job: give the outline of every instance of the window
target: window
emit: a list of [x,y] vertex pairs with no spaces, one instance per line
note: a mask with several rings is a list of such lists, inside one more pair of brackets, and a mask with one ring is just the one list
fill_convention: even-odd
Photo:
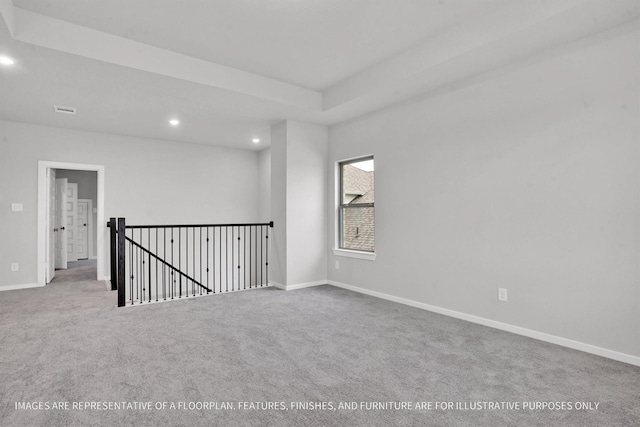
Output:
[[374,252],[375,244],[374,191],[374,157],[367,157],[347,161],[339,163],[339,248],[349,250],[368,252]]

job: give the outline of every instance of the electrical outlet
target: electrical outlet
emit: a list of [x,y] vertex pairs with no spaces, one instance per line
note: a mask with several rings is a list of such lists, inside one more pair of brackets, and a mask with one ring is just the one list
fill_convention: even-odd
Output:
[[19,271],[19,264],[17,263],[11,263],[11,271],[14,272]]
[[335,269],[339,269],[340,268],[339,261],[335,261]]
[[505,288],[498,288],[498,300],[503,302],[507,302],[508,298],[507,289]]

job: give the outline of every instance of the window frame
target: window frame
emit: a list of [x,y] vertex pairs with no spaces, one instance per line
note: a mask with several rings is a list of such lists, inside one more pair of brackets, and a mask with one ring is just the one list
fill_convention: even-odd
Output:
[[[343,230],[343,213],[345,209],[352,208],[357,208],[370,207],[374,209],[374,219],[375,217],[375,199],[373,203],[344,204],[343,177],[343,166],[364,161],[371,160],[374,162],[374,183],[375,181],[375,160],[374,155],[365,155],[338,161],[336,163],[336,227],[336,235],[335,248],[333,251],[334,255],[370,260],[375,260],[376,255],[375,248],[375,236],[374,239],[374,249],[371,251],[360,249],[353,249],[342,247],[344,239]],[[375,235],[375,221],[374,223],[374,237]]]

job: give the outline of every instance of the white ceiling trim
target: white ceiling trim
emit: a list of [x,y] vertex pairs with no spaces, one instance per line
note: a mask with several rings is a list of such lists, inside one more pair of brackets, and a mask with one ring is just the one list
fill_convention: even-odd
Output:
[[418,47],[361,72],[339,83],[324,91],[323,110],[348,108],[349,103],[362,104],[368,99],[378,99],[371,106],[377,108],[405,92],[412,93],[420,86],[428,86],[431,90],[434,84],[441,85],[501,66],[508,66],[515,61],[531,54],[599,32],[638,18],[638,0],[616,0],[613,4],[599,0],[574,0],[558,1],[514,3],[512,10],[501,9],[478,17],[475,21],[464,27],[452,27]]
[[[481,49],[460,57],[450,63],[445,63],[427,70],[428,78],[424,76],[419,76],[399,82],[392,91],[380,92],[368,94],[347,102],[324,113],[329,121],[337,121],[334,117],[340,117],[339,122],[356,118],[383,108],[388,105],[396,104],[416,97],[433,98],[487,81],[507,74],[532,64],[618,37],[626,34],[638,32],[638,21],[636,20],[568,43],[520,56],[521,51],[517,50],[513,51],[507,47],[503,43]],[[494,66],[486,58],[491,57],[502,56],[501,47],[509,49],[513,53],[511,60],[502,62]]]
[[13,35],[14,31],[14,6],[11,0],[0,0],[0,13],[2,16],[8,29],[10,34]]
[[320,111],[322,107],[322,94],[318,92],[265,77],[141,43],[88,28],[15,7],[6,14],[10,17],[12,13],[14,29],[12,35],[16,40],[72,54],[192,82],[294,106],[306,110]]
[[[14,39],[23,42],[79,56],[211,87],[227,92],[224,101],[213,99],[210,103],[239,101],[239,105],[251,105],[254,110],[265,110],[263,126],[275,119],[292,119],[328,125],[339,123],[420,95],[434,96],[485,80],[517,68],[528,61],[552,56],[563,46],[577,47],[580,41],[595,43],[609,30],[627,26],[626,30],[637,31],[640,5],[639,0],[543,0],[506,3],[504,7],[487,10],[470,22],[466,20],[444,30],[415,48],[367,69],[329,88],[322,93],[252,73],[225,66],[88,28],[15,7],[11,0],[0,0],[0,11]],[[257,102],[265,99],[272,104]]]

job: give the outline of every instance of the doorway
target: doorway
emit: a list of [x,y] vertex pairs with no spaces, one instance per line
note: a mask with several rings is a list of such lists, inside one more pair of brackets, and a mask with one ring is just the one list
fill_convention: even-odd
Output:
[[[38,255],[37,259],[38,277],[38,285],[43,286],[53,280],[57,271],[62,272],[70,266],[84,269],[85,278],[89,273],[93,280],[106,280],[104,273],[104,243],[106,231],[104,216],[104,166],[96,165],[40,161],[38,177]],[[86,270],[92,266],[90,273]]]
[[67,268],[56,270],[55,275],[47,285],[54,283],[64,283],[96,280],[97,259],[82,259],[77,261],[71,261],[67,263]]
[[[95,237],[95,227],[97,210],[92,207],[97,204],[97,172],[89,171],[62,169],[51,169],[50,176],[50,187],[53,187],[54,177],[56,185],[55,203],[50,205],[49,223],[54,225],[49,231],[49,236],[54,245],[56,269],[66,269],[65,262],[62,258],[66,255],[66,263],[83,260],[96,258]],[[46,282],[50,283],[52,276],[48,268]],[[49,253],[49,263],[53,262],[53,254]],[[57,243],[61,240],[63,241],[61,246]]]

